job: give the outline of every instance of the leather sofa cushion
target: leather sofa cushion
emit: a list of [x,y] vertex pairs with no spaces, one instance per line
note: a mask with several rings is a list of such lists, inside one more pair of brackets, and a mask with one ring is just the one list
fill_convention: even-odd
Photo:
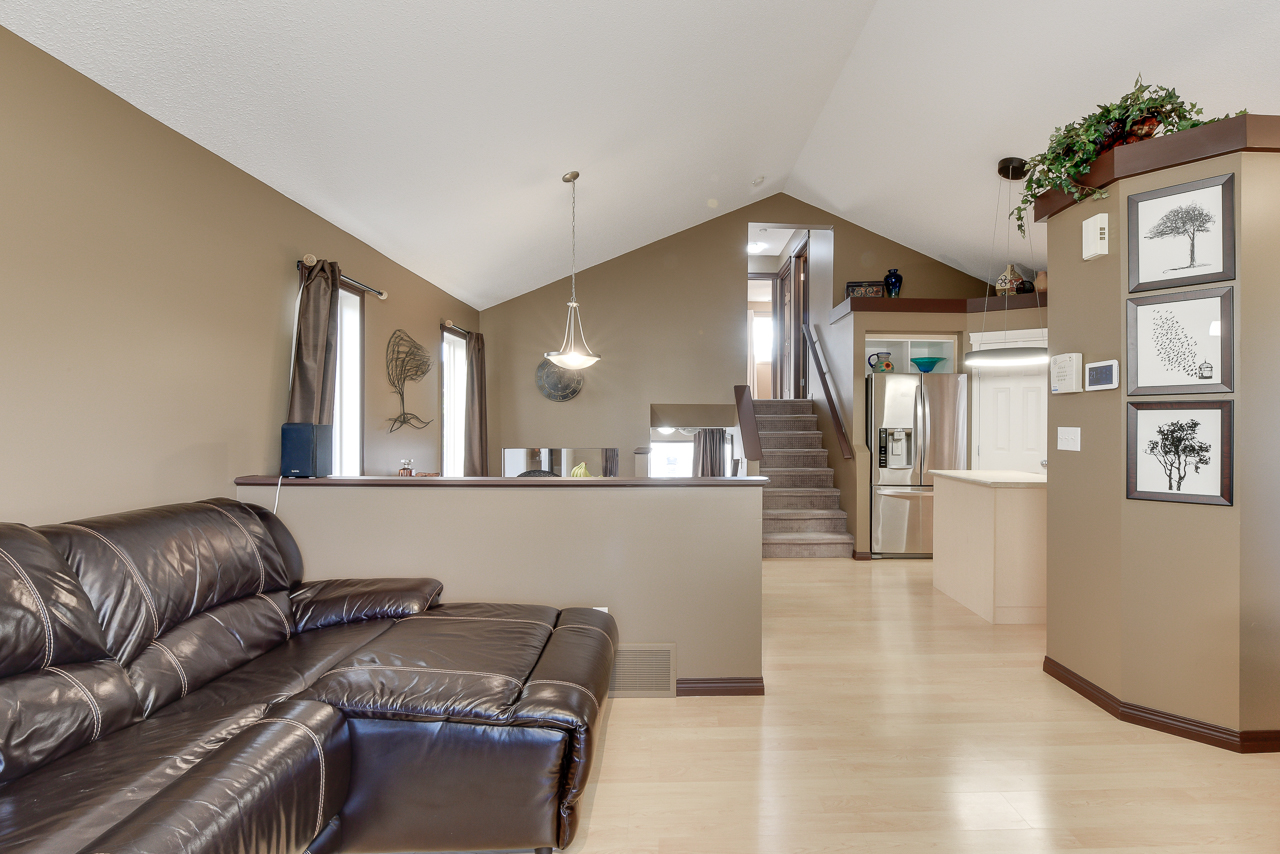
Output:
[[550,607],[472,603],[444,605],[402,620],[334,668],[300,697],[326,702],[344,711],[350,717],[413,720],[450,720],[505,723],[554,628],[558,612]]
[[284,590],[246,597],[214,607],[185,621],[164,634],[140,653],[128,667],[129,676],[140,700],[143,714],[149,716],[159,708],[198,689],[214,679],[251,661],[289,639],[294,634],[288,597]]
[[48,764],[22,778],[0,786],[0,850],[10,854],[76,854],[106,830],[130,815],[149,799],[235,735],[264,716],[268,707],[260,705],[241,708],[215,708],[141,721]]
[[90,602],[69,567],[44,539],[25,526],[0,523],[0,677],[0,782],[14,780],[53,760],[138,720],[138,698],[120,666],[109,657]]
[[16,524],[0,524],[0,628],[0,678],[52,665],[89,661],[108,657],[102,632],[97,622],[92,604],[66,562],[45,539],[28,527]]
[[331,579],[305,583],[290,594],[298,629],[302,632],[333,625],[376,619],[407,617],[424,612],[437,605],[443,584],[432,578],[387,578],[383,579]]
[[296,854],[321,832],[346,800],[350,776],[350,748],[345,719],[334,708],[318,703],[287,702],[271,708],[266,716],[239,732],[89,845],[86,851],[119,854],[250,852],[254,854]]
[[228,499],[212,499],[203,503],[171,505],[37,528],[67,560],[82,583],[104,629],[108,651],[127,667],[157,637],[192,617],[227,601],[288,588],[291,580],[274,541],[260,519],[249,507]]

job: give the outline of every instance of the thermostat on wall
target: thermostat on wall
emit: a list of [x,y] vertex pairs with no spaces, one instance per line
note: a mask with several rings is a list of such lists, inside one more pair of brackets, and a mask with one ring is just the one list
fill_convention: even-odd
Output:
[[1091,391],[1111,389],[1117,388],[1119,384],[1118,377],[1118,360],[1109,360],[1085,364],[1085,370],[1084,391]]
[[1089,218],[1083,221],[1082,228],[1083,233],[1082,254],[1083,261],[1108,254],[1108,214],[1102,213]]
[[1082,392],[1081,377],[1082,353],[1066,353],[1051,357],[1050,368],[1051,392],[1055,394]]

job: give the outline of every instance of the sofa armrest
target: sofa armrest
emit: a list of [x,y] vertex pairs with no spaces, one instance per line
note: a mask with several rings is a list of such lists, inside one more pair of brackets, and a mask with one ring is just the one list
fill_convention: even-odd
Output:
[[437,605],[443,584],[432,578],[384,578],[380,579],[332,579],[303,583],[290,597],[298,632],[334,625],[371,620],[401,618],[424,612]]

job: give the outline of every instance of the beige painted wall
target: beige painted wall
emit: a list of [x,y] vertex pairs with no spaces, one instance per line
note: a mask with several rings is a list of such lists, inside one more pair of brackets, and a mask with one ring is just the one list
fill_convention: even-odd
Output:
[[[842,294],[845,281],[882,277],[890,266],[899,268],[906,277],[904,292],[913,296],[973,296],[982,294],[982,282],[785,194],[778,194],[578,273],[578,292],[589,344],[604,355],[602,361],[586,370],[583,391],[571,401],[556,404],[540,396],[534,384],[534,372],[544,353],[560,346],[570,283],[564,279],[480,312],[488,349],[491,455],[504,447],[551,446],[618,447],[627,450],[647,444],[649,403],[732,403],[732,385],[742,383],[746,354],[744,274],[748,223],[835,224],[834,289]],[[825,324],[828,305],[820,294],[810,295],[814,326]],[[619,475],[632,476],[631,464],[624,452]]]
[[[1119,358],[1122,372],[1120,390],[1050,397],[1050,438],[1056,426],[1081,426],[1081,453],[1049,451],[1049,656],[1126,701],[1235,729],[1280,728],[1280,585],[1275,576],[1275,478],[1280,472],[1273,434],[1279,412],[1270,367],[1276,355],[1275,330],[1280,320],[1280,302],[1269,282],[1278,259],[1273,237],[1280,215],[1275,199],[1280,189],[1280,157],[1264,154],[1234,154],[1124,180],[1109,188],[1110,198],[1075,206],[1050,221],[1051,352],[1082,352],[1086,361]],[[1132,398],[1124,395],[1127,242],[1126,198],[1131,194],[1230,172],[1237,173],[1237,281],[1167,289],[1172,292],[1234,284],[1237,344],[1235,393]],[[1228,507],[1125,500],[1126,399],[1235,399],[1235,506]],[[1088,262],[1080,261],[1080,222],[1101,211],[1112,215],[1113,254]]]
[[[232,495],[235,475],[278,471],[279,426],[285,416],[292,313],[297,285],[296,260],[308,252],[338,261],[351,277],[390,292],[389,300],[366,299],[369,466],[384,471],[408,455],[422,464],[438,457],[438,421],[425,431],[378,434],[398,406],[385,380],[383,351],[390,332],[401,325],[428,347],[437,347],[441,315],[475,325],[478,313],[10,33],[0,28],[0,162],[0,254],[5,266],[0,317],[3,413],[0,419],[0,519],[39,523],[214,495]],[[433,371],[419,388],[418,415],[437,418],[439,371]]]
[[[756,677],[761,676],[761,486],[595,486],[585,482],[555,486],[459,487],[437,483],[400,487],[285,487],[277,512],[299,541],[308,578],[403,576],[433,576],[444,583],[443,600],[540,603],[557,607],[606,605],[617,620],[623,643],[676,643],[678,676],[683,678]],[[239,499],[272,507],[274,487],[239,487]]]

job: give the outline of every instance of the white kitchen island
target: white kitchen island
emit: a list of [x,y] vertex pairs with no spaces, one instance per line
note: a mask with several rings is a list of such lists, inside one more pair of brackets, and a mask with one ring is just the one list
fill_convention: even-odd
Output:
[[1046,616],[1046,574],[1047,480],[1045,475],[1016,471],[974,470],[934,470],[934,587],[994,624],[1043,624]]

